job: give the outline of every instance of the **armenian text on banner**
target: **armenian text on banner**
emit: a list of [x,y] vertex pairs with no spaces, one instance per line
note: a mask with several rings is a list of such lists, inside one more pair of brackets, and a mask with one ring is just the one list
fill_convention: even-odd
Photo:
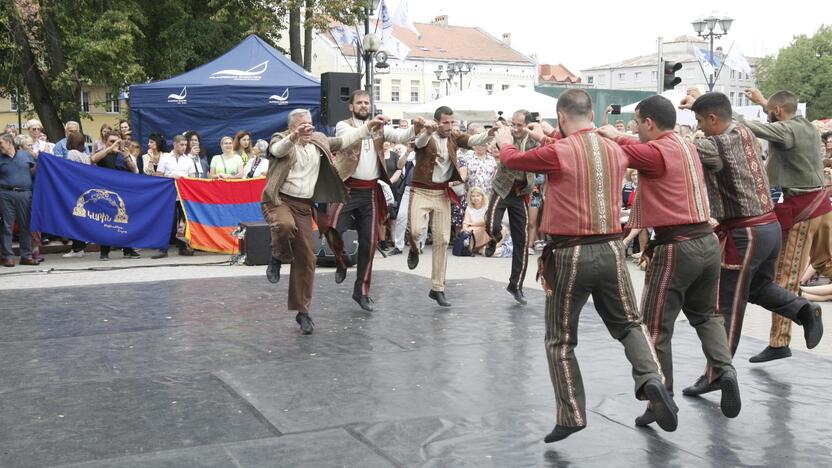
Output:
[[179,178],[176,183],[186,219],[186,238],[191,248],[213,252],[233,254],[239,252],[239,240],[230,234],[243,222],[255,222],[264,220],[261,208],[261,197],[266,182],[265,178],[230,180],[215,180],[191,178]]
[[40,231],[72,239],[114,247],[164,248],[168,245],[173,226],[176,193],[173,179],[153,177],[87,165],[41,153],[38,158],[33,197],[31,225],[34,231]]

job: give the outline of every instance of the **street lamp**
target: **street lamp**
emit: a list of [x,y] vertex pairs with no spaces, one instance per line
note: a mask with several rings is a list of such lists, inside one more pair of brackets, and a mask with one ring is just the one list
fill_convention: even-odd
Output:
[[[370,17],[379,6],[381,0],[367,0],[364,7],[365,13],[364,27],[365,33],[362,42],[363,55],[365,63],[365,89],[370,96],[373,96],[373,79],[372,77],[373,65],[372,65],[374,54],[380,50],[381,46],[378,36],[370,32]],[[371,98],[371,117],[375,112],[375,102]]]
[[[692,22],[692,26],[699,37],[709,40],[709,60],[713,63],[714,45],[714,38],[720,38],[727,34],[732,24],[733,19],[728,17],[719,18],[712,16]],[[709,91],[713,91],[717,76],[712,73],[708,78],[708,83]],[[718,24],[722,31],[721,33],[713,32]],[[705,29],[709,30],[706,34]]]
[[471,72],[473,68],[473,64],[466,62],[456,62],[449,62],[446,70],[443,64],[438,65],[434,72],[438,81],[446,81],[446,96],[449,92],[449,85],[455,77],[459,76],[459,89],[462,90],[463,86],[463,76]]

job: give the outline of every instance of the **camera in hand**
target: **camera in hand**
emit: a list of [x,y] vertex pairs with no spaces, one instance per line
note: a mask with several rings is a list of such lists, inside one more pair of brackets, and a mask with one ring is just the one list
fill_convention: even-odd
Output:
[[617,104],[612,104],[610,107],[612,108],[611,113],[611,114],[618,115],[616,114],[621,114],[621,105]]

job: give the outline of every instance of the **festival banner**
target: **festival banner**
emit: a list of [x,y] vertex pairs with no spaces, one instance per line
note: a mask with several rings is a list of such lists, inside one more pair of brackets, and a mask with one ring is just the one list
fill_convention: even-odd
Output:
[[191,248],[206,251],[231,254],[239,253],[239,240],[231,234],[242,222],[260,222],[264,220],[261,209],[261,197],[266,182],[266,178],[217,180],[188,178],[177,179],[176,185],[186,218],[186,238]]
[[78,163],[41,152],[38,158],[33,196],[31,226],[33,230],[82,241],[115,247],[164,248],[168,245],[173,226],[176,192],[172,179],[153,177]]

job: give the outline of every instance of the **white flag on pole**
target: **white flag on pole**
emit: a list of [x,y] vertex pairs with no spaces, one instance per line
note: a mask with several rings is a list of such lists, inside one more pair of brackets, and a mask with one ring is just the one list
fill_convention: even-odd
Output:
[[382,22],[382,35],[381,39],[382,47],[392,55],[400,60],[405,60],[410,53],[410,49],[404,43],[393,36],[393,22],[390,18],[386,2],[382,0],[380,8],[380,14]]
[[735,43],[731,48],[728,54],[724,60],[725,65],[735,70],[748,74],[750,74],[752,70],[749,63],[738,46]]
[[408,6],[407,0],[401,0],[392,18],[393,24],[406,28],[414,32],[417,36],[417,38],[421,38],[421,34],[420,34],[411,20],[409,19]]
[[331,33],[337,44],[342,45],[354,45],[356,37],[354,31],[349,27],[340,23],[339,25],[331,29]]
[[706,76],[715,74],[715,69],[719,67],[719,62],[713,58],[707,50],[696,48],[695,50],[695,54]]

